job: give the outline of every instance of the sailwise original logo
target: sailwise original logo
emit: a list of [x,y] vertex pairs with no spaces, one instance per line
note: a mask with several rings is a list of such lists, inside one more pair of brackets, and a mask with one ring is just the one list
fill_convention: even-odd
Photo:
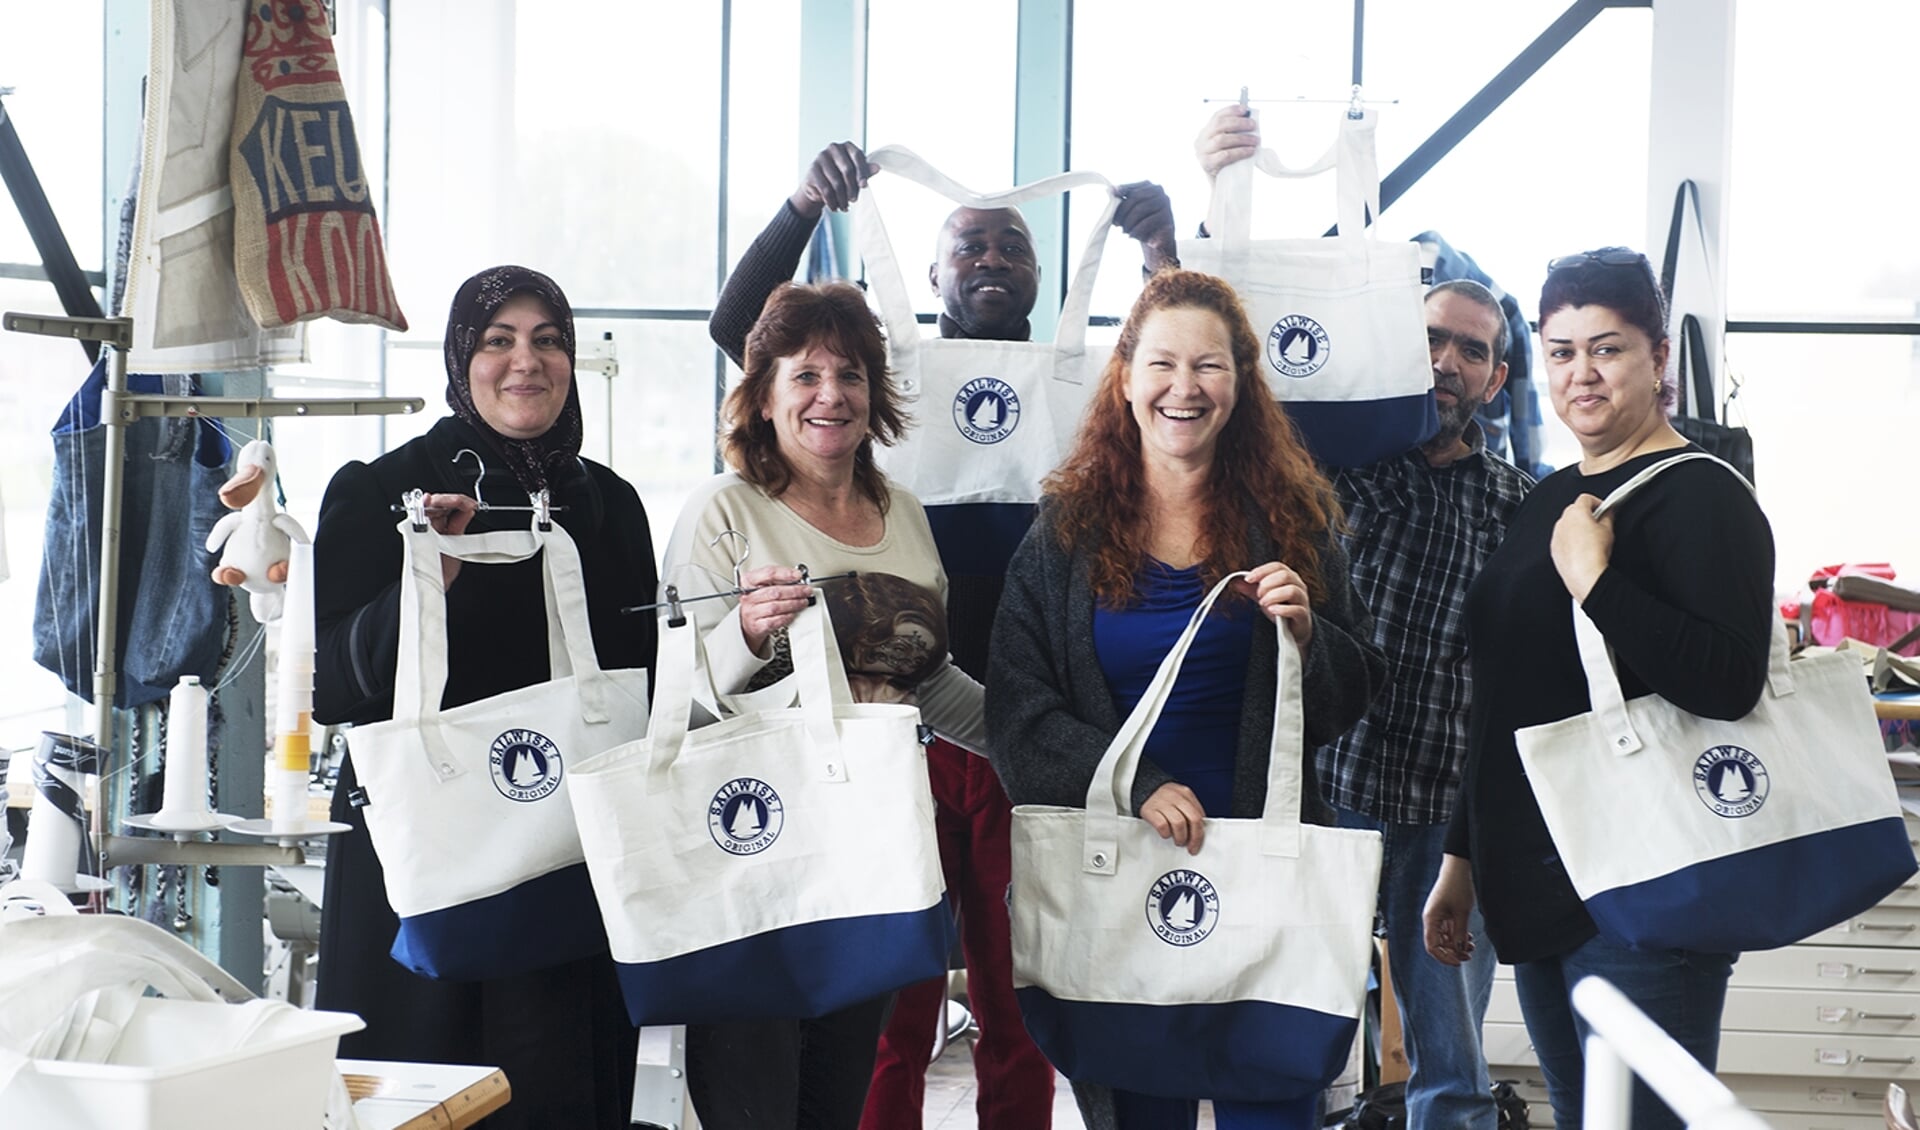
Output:
[[977,377],[964,384],[956,395],[952,408],[955,425],[963,436],[974,443],[985,445],[997,444],[1012,434],[1019,422],[1021,407],[1018,395],[1010,385],[996,377]]
[[720,848],[732,855],[743,856],[758,854],[772,845],[778,837],[784,824],[784,807],[778,793],[763,781],[748,776],[729,781],[716,792],[710,802],[708,815],[710,834]]
[[1163,874],[1151,887],[1146,903],[1147,919],[1154,933],[1164,942],[1181,947],[1193,945],[1203,940],[1211,933],[1219,918],[1220,906],[1218,894],[1211,882],[1198,872],[1180,869]]
[[520,802],[539,801],[553,794],[561,784],[563,772],[562,757],[556,744],[542,733],[526,729],[508,729],[495,738],[489,749],[489,766],[492,779],[498,791],[509,799]]
[[1306,378],[1318,372],[1327,362],[1330,352],[1330,338],[1324,327],[1313,318],[1303,314],[1293,314],[1281,318],[1272,327],[1266,341],[1267,360],[1277,372],[1292,378]]
[[1740,818],[1752,815],[1762,807],[1770,791],[1770,777],[1764,765],[1754,753],[1740,746],[1723,745],[1710,748],[1696,760],[1692,775],[1696,793],[1707,807],[1721,817]]

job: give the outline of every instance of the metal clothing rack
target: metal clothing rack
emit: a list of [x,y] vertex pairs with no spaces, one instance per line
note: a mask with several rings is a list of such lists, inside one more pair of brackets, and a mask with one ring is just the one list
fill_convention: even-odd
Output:
[[[120,582],[120,526],[127,425],[143,417],[200,417],[245,418],[411,414],[425,408],[421,398],[378,398],[298,399],[138,395],[127,392],[127,356],[132,344],[132,318],[60,317],[9,312],[0,317],[0,329],[98,343],[111,349],[107,386],[102,395],[100,419],[107,426],[102,487],[98,612],[93,686],[94,742],[112,751],[116,683],[117,601]],[[109,835],[104,826],[103,804],[93,807],[94,840],[103,868],[141,863],[295,865],[305,860],[300,847],[207,842],[163,843],[144,838]]]

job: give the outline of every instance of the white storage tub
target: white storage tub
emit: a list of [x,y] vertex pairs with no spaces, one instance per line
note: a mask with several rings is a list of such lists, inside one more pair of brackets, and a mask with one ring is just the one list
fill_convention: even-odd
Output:
[[219,1038],[234,1005],[150,998],[139,1000],[113,1055],[115,1062],[105,1064],[33,1059],[0,1094],[0,1130],[320,1130],[340,1036],[365,1027],[358,1015],[332,1012],[286,1012],[276,1021],[276,1032],[238,1049],[209,1052],[232,1041]]

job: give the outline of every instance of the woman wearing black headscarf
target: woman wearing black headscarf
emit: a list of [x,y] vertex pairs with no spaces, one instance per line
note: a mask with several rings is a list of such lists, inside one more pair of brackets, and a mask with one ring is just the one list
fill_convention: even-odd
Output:
[[[495,505],[522,505],[530,493],[546,489],[581,559],[595,650],[603,669],[651,666],[656,636],[652,617],[620,615],[619,608],[653,600],[656,572],[646,514],[634,489],[610,470],[579,456],[583,421],[573,378],[575,342],[571,309],[559,287],[538,271],[502,265],[472,277],[455,294],[446,333],[447,399],[453,413],[422,436],[371,462],[351,462],[336,473],[325,495],[315,539],[316,664],[313,715],[318,721],[368,723],[391,717],[400,615],[402,548],[393,507],[408,489],[424,490],[433,527],[446,534],[527,528],[527,513],[476,511],[473,451],[487,466],[478,493]],[[331,816],[352,830],[329,841],[317,1006],[361,1014],[368,1028],[342,1039],[340,1054],[355,1058],[495,1065],[505,1069],[514,1096],[488,1127],[627,1127],[638,1035],[627,1019],[609,954],[519,975],[476,982],[432,982],[388,957],[398,926],[355,797],[358,781],[349,755],[334,795]],[[449,708],[548,680],[547,621],[539,559],[508,565],[466,565],[445,557],[448,675],[442,706]]]

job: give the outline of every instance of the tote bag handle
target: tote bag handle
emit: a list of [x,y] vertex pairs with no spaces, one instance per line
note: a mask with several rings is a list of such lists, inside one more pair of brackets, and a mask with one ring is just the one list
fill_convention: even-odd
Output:
[[[749,696],[730,696],[770,711],[775,703],[797,702],[805,723],[818,776],[827,781],[845,781],[847,769],[837,753],[839,743],[835,711],[854,702],[828,612],[823,601],[801,610],[787,630],[794,672],[784,680]],[[665,789],[669,772],[685,746],[697,679],[703,677],[703,650],[696,627],[691,620],[679,627],[670,627],[664,614],[660,622],[653,705],[646,742],[650,751],[648,773],[651,790]]]
[[[880,169],[924,186],[958,205],[984,209],[1009,208],[1088,185],[1107,188],[1106,203],[1085,244],[1058,318],[1054,349],[1062,360],[1083,355],[1092,293],[1119,200],[1111,183],[1097,172],[1066,172],[997,192],[981,193],[961,185],[903,146],[885,146],[868,154],[869,161]],[[857,242],[886,325],[896,369],[909,373],[920,348],[920,331],[902,269],[871,193],[862,193],[852,204]],[[1079,370],[1071,364],[1058,364],[1055,375],[1072,380]]]
[[[1573,604],[1573,624],[1576,643],[1588,685],[1592,713],[1600,721],[1610,748],[1616,755],[1625,756],[1639,752],[1645,744],[1632,724],[1609,647],[1599,629],[1575,600]],[[1609,494],[1593,512],[1596,518],[1606,515],[1669,468],[1694,460],[1708,460],[1723,467],[1752,492],[1753,486],[1731,465],[1705,452],[1684,452],[1643,469]],[[1789,669],[1789,647],[1783,621],[1774,616],[1769,646],[1769,692],[1776,698],[1794,693],[1793,679]]]
[[1368,110],[1359,120],[1342,116],[1340,132],[1333,145],[1316,161],[1304,167],[1288,167],[1272,149],[1261,147],[1253,158],[1228,165],[1216,174],[1208,221],[1209,235],[1222,240],[1224,254],[1244,253],[1250,238],[1254,170],[1279,178],[1294,179],[1310,177],[1335,168],[1338,178],[1338,238],[1368,237],[1367,216],[1380,217],[1380,182],[1374,138],[1378,115]]
[[447,620],[444,581],[439,557],[443,554],[472,564],[506,564],[527,560],[544,549],[542,574],[551,679],[574,676],[583,718],[590,723],[607,722],[607,680],[599,666],[593,644],[583,575],[576,545],[562,527],[454,535],[414,529],[410,519],[403,517],[396,527],[404,543],[393,719],[415,725],[424,736],[423,747],[437,778],[448,781],[464,772],[442,746],[432,722],[440,713],[447,677]]
[[[1082,866],[1088,873],[1113,874],[1116,870],[1120,820],[1130,816],[1132,786],[1146,741],[1162,712],[1192,644],[1211,609],[1233,580],[1248,576],[1244,571],[1229,574],[1214,586],[1195,611],[1185,629],[1164,658],[1143,695],[1112,740],[1090,783],[1085,802],[1086,814]],[[1278,629],[1277,684],[1266,796],[1262,817],[1262,850],[1265,855],[1297,858],[1301,849],[1299,812],[1303,780],[1300,758],[1304,746],[1301,659],[1288,633]]]

